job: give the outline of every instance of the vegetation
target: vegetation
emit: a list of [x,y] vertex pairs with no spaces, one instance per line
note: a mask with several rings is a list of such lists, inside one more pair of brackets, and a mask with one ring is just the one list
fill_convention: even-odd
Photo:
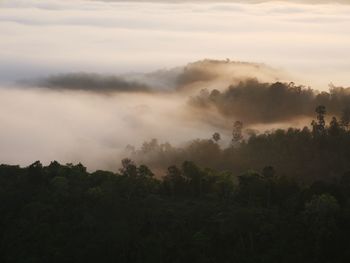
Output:
[[195,96],[191,97],[188,103],[197,110],[202,110],[202,114],[215,111],[222,117],[227,118],[235,118],[238,116],[246,123],[252,124],[267,123],[274,123],[287,122],[291,120],[296,119],[313,116],[314,110],[317,106],[322,105],[333,115],[339,115],[342,110],[349,107],[350,103],[350,88],[338,87],[331,84],[329,90],[320,92],[301,85],[296,85],[292,82],[288,83],[277,82],[273,83],[264,83],[260,82],[256,79],[248,79],[231,85],[226,89],[222,90],[212,89],[203,89]]
[[327,109],[323,106],[316,106],[316,117],[309,127],[300,128],[278,129],[262,133],[258,133],[251,129],[243,130],[243,122],[237,121],[233,123],[232,139],[227,147],[222,147],[223,143],[219,134],[214,134],[212,139],[198,139],[181,148],[174,147],[169,144],[160,144],[155,139],[146,143],[138,150],[131,150],[130,158],[138,162],[143,163],[155,170],[164,170],[171,165],[180,165],[185,161],[192,161],[201,167],[210,168],[221,172],[230,171],[237,176],[251,169],[259,171],[266,166],[273,166],[279,174],[290,178],[294,178],[303,183],[311,183],[316,180],[332,181],[337,177],[342,176],[345,172],[350,171],[350,132],[349,127],[350,111],[346,108],[340,116],[339,121],[333,116],[326,125]]
[[185,162],[181,168],[171,166],[163,180],[154,179],[148,167],[135,165],[129,160],[125,160],[119,174],[102,171],[88,173],[82,165],[61,165],[55,161],[44,168],[38,161],[26,168],[4,165],[0,166],[0,212],[1,262],[207,262],[348,262],[350,255],[347,249],[350,238],[350,173],[331,183],[317,181],[308,186],[302,186],[294,180],[279,176],[272,167],[265,167],[261,173],[250,171],[238,177],[228,172],[222,173],[201,169],[192,162]]
[[[317,118],[312,124],[312,128],[280,130],[260,135],[253,135],[245,142],[241,133],[243,124],[237,121],[234,126],[232,145],[223,151],[218,146],[220,135],[214,134],[213,139],[205,142],[207,148],[215,162],[198,166],[194,161],[185,161],[180,165],[170,165],[162,178],[156,178],[147,165],[136,165],[131,159],[124,159],[120,170],[116,173],[105,171],[88,172],[84,166],[70,164],[62,165],[55,161],[45,167],[38,161],[27,167],[0,165],[0,262],[202,262],[318,262],[350,262],[350,254],[348,247],[350,240],[350,136],[346,112],[339,123],[334,117],[327,127],[325,120],[326,108],[317,106]],[[247,169],[241,173],[225,167],[228,162],[225,158],[232,158],[234,165],[240,164],[239,169],[254,168],[259,164],[262,168],[253,170]],[[171,145],[162,145],[163,152],[172,152]],[[205,168],[212,164],[222,166],[221,170]],[[153,150],[155,145],[148,145]]]

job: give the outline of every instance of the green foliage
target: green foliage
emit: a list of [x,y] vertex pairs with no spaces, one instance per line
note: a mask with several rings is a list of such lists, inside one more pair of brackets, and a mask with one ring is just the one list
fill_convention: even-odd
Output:
[[119,174],[106,171],[87,172],[85,166],[69,164],[65,165],[54,162],[44,167],[38,162],[26,167],[0,165],[0,241],[0,262],[156,262],[335,262],[348,262],[350,255],[345,252],[349,242],[350,216],[350,182],[348,174],[331,183],[319,181],[307,186],[279,174],[273,166],[265,166],[261,173],[251,170],[239,176],[228,171],[224,172],[201,168],[192,162],[184,162],[181,167],[171,166],[162,180],[154,178],[152,171],[145,165],[137,166],[132,160],[124,160]]
[[339,209],[339,206],[337,201],[332,195],[328,194],[322,194],[317,196],[313,196],[312,200],[306,203],[305,208],[307,214],[313,215],[318,217],[322,217],[332,215],[336,213]]

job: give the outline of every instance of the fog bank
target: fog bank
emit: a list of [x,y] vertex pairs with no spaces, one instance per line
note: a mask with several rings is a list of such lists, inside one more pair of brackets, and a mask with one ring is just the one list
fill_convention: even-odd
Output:
[[70,73],[29,80],[23,80],[15,85],[3,85],[0,89],[0,118],[2,125],[0,132],[0,158],[0,162],[27,165],[39,159],[45,163],[56,160],[62,163],[71,162],[82,162],[90,169],[107,169],[116,170],[122,158],[130,154],[129,150],[155,138],[161,143],[167,142],[180,147],[195,138],[210,139],[214,132],[220,132],[223,144],[227,145],[230,141],[233,121],[239,120],[243,122],[246,128],[264,130],[276,127],[299,126],[309,123],[314,114],[314,106],[322,103],[328,107],[331,113],[338,114],[343,107],[350,105],[349,89],[333,87],[330,94],[286,82],[290,76],[284,72],[262,64],[214,60],[204,60],[167,70],[160,70],[148,73],[116,75],[104,75],[92,73]]

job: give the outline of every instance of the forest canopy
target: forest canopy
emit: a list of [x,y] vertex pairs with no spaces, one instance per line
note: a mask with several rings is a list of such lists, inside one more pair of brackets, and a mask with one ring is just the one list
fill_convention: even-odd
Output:
[[280,130],[262,134],[251,134],[249,138],[243,136],[243,122],[234,122],[231,145],[223,150],[218,146],[222,136],[215,132],[210,140],[195,140],[187,148],[177,149],[168,144],[160,144],[155,140],[144,144],[141,150],[134,150],[134,157],[153,157],[147,160],[153,167],[155,161],[163,165],[170,164],[159,179],[144,161],[139,164],[128,158],[124,159],[118,172],[112,172],[99,170],[91,173],[81,164],[61,164],[55,161],[45,167],[38,161],[26,167],[7,165],[0,165],[0,239],[0,262],[58,262],[84,261],[89,262],[210,262],[347,262],[350,258],[347,248],[349,242],[350,202],[350,137],[348,111],[344,111],[340,122],[334,116],[328,125],[325,120],[326,108],[321,105],[316,108],[316,116],[311,128]]
[[316,180],[306,185],[295,179],[282,176],[273,166],[266,166],[260,171],[249,170],[239,175],[229,171],[223,172],[202,168],[188,161],[179,166],[170,166],[162,179],[157,179],[146,165],[137,165],[129,159],[125,159],[119,172],[97,171],[90,174],[83,165],[61,164],[54,162],[47,166],[37,162],[25,168],[7,165],[0,165],[0,213],[1,262],[43,262],[70,262],[74,261],[97,262],[234,262],[348,262],[350,254],[346,253],[349,241],[350,175],[346,173],[327,182]]
[[344,109],[348,109],[350,104],[350,88],[337,87],[330,85],[329,91],[320,92],[301,85],[296,85],[292,82],[288,83],[277,82],[273,83],[265,83],[261,82],[256,79],[249,79],[230,86],[222,92],[216,89],[209,90],[205,89],[201,90],[198,95],[191,98],[190,104],[197,108],[204,110],[216,110],[222,115],[227,118],[239,118],[248,124],[263,123],[273,123],[284,122],[299,118],[311,118],[314,114],[314,109],[319,105],[324,105],[327,109],[328,113],[339,116]]
[[238,175],[250,169],[261,170],[264,166],[271,165],[281,174],[306,182],[312,181],[316,179],[331,180],[350,170],[350,132],[349,128],[350,120],[350,111],[346,107],[342,112],[339,119],[333,116],[328,123],[326,106],[320,105],[314,109],[314,119],[309,126],[302,128],[276,129],[263,132],[244,128],[244,123],[237,121],[232,125],[231,142],[222,141],[219,133],[214,133],[212,138],[192,140],[182,147],[177,147],[167,143],[160,143],[155,139],[145,143],[138,149],[129,146],[128,151],[130,157],[138,162],[143,163],[158,171],[164,171],[169,166],[174,164],[179,165],[185,161],[193,161],[200,166],[221,171],[231,171]]

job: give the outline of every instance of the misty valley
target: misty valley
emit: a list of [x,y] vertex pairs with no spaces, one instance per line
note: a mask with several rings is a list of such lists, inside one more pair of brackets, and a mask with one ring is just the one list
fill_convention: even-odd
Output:
[[0,8],[0,263],[68,263],[72,262],[115,263],[350,263],[350,0],[161,0],[1,0]]
[[236,122],[232,134],[232,143],[228,148],[220,149],[220,133],[214,133],[212,139],[194,141],[185,148],[176,149],[169,145],[158,144],[156,140],[144,144],[142,149],[133,152],[135,157],[144,158],[153,166],[160,167],[169,162],[183,162],[178,165],[171,165],[158,177],[146,164],[137,164],[127,157],[121,161],[121,168],[116,172],[98,170],[90,173],[82,164],[60,164],[55,160],[45,167],[38,161],[24,168],[16,165],[0,165],[0,210],[1,262],[8,262],[165,262],[348,262],[350,255],[348,251],[350,219],[350,151],[349,114],[346,110],[339,123],[335,117],[329,124],[325,123],[325,106],[318,106],[316,120],[312,122],[312,128],[277,130],[243,139],[241,122]]
[[[226,89],[203,89],[213,77],[206,71],[201,71],[203,64],[228,63],[216,61],[205,61],[193,64],[182,71],[182,86],[169,90],[118,91],[120,85],[125,87],[124,81],[93,75],[72,75],[62,81],[54,77],[55,89],[64,84],[85,96],[100,96],[107,101],[115,92],[140,97],[150,93],[159,100],[169,100],[176,92],[178,98],[186,97],[184,107],[192,117],[182,124],[201,116],[195,127],[206,124],[207,129],[224,130],[223,134],[216,132],[206,138],[193,139],[176,146],[153,139],[136,148],[129,144],[120,154],[120,168],[113,172],[99,169],[90,173],[84,165],[52,161],[46,166],[39,161],[26,166],[0,164],[0,210],[1,262],[10,262],[189,262],[348,262],[350,254],[346,252],[350,237],[350,97],[348,88],[331,87],[329,92],[320,92],[292,83],[268,83],[249,78],[236,81]],[[278,128],[279,123],[287,123],[298,119],[310,122],[302,127]],[[73,96],[72,91],[62,91],[61,96]],[[235,115],[246,122],[237,120],[226,126]],[[92,82],[92,89],[82,90]],[[271,127],[265,131],[257,127]],[[174,131],[168,130],[166,135],[172,135]]]

